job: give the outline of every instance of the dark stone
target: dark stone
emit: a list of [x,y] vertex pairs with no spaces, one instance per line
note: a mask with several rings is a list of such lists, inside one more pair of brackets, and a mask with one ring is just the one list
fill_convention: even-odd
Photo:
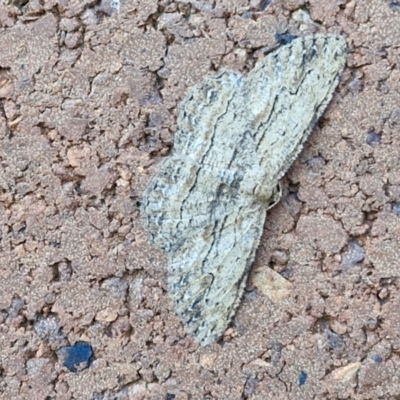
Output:
[[72,372],[77,372],[87,368],[92,364],[93,360],[93,352],[92,348],[89,344],[85,343],[77,343],[73,346],[65,347],[59,351],[64,358],[63,365]]
[[381,363],[383,360],[381,356],[379,355],[375,355],[371,358],[373,358],[373,361],[377,363]]
[[366,143],[369,145],[373,145],[381,142],[381,135],[378,134],[372,131],[370,132],[369,132],[367,136]]
[[271,4],[272,0],[261,0],[259,4],[259,10],[262,11],[263,11]]
[[275,39],[282,45],[284,45],[290,43],[295,39],[296,39],[296,36],[286,33],[276,33],[275,35]]
[[308,377],[307,373],[303,371],[302,370],[299,376],[299,386],[303,386],[306,382]]

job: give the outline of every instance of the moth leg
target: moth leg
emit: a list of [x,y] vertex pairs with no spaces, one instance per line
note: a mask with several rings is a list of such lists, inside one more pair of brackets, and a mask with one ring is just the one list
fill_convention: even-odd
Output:
[[273,195],[268,205],[267,206],[267,210],[273,207],[280,201],[282,194],[282,187],[280,182],[278,182],[273,193]]

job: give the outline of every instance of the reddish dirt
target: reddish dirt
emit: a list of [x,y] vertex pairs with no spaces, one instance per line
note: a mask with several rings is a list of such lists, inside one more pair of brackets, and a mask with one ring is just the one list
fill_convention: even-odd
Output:
[[[385,0],[261,0],[226,0],[204,1],[140,0],[128,1],[4,0],[0,4],[0,399],[112,400],[267,399],[400,399],[400,156],[400,2]],[[226,67],[247,72],[262,55],[278,45],[275,33],[302,35],[327,31],[345,36],[349,47],[347,66],[333,101],[283,182],[284,197],[269,214],[248,289],[233,323],[219,343],[201,348],[185,332],[171,305],[166,288],[166,257],[150,243],[141,226],[137,203],[146,184],[173,145],[177,106],[187,88],[214,71]],[[94,355],[82,361],[73,373],[68,367],[73,347],[84,343],[90,345]],[[255,278],[274,279],[265,269],[270,268],[281,276],[275,285],[284,285],[285,296],[275,296]]]

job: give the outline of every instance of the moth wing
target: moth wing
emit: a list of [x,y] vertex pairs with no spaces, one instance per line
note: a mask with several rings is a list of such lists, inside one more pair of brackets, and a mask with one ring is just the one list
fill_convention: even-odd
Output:
[[[240,73],[226,70],[216,75],[207,77],[188,91],[179,108],[178,129],[175,135],[174,146],[171,156],[164,160],[158,172],[154,175],[142,196],[141,214],[146,229],[150,233],[155,244],[168,252],[192,229],[202,228],[213,222],[225,208],[225,202],[236,196],[235,188],[244,177],[244,173],[237,168],[228,168],[233,155],[221,149],[220,141],[222,136],[226,146],[235,141],[235,136],[241,129],[235,129],[228,123],[229,131],[220,127],[216,128],[221,122],[221,115],[229,114],[233,97],[239,93],[243,78]],[[248,145],[247,154],[252,155]]]
[[213,76],[208,76],[196,85],[189,89],[185,97],[179,106],[178,129],[174,138],[174,154],[181,154],[194,160],[201,160],[209,150],[210,144],[215,137],[216,126],[221,118],[231,106],[230,104],[234,95],[238,93],[243,83],[243,77],[239,72],[228,70],[225,70]]
[[231,205],[238,201],[240,196],[235,187],[238,182],[244,179],[244,174],[238,171],[202,165],[176,155],[173,155],[164,161],[162,167],[152,179],[145,191],[142,199],[141,214],[145,228],[150,234],[155,244],[168,252],[172,250],[193,231],[205,229],[220,219]]
[[345,65],[347,52],[346,43],[343,37],[335,35],[315,35],[297,38],[289,44],[280,47],[275,51],[269,54],[250,71],[242,85],[242,95],[252,107],[248,109],[248,129],[255,133],[254,139],[257,150],[258,161],[265,171],[269,171],[271,181],[275,181],[281,178],[290,166],[301,150],[307,138],[329,103],[338,84],[340,76]]
[[199,229],[194,232],[188,232],[185,241],[173,252],[169,256],[168,281],[169,289],[175,304],[175,308],[187,329],[203,346],[215,341],[223,334],[235,313],[240,301],[262,232],[266,210],[262,207],[236,204],[236,208],[231,206],[219,220],[215,220],[213,225]]

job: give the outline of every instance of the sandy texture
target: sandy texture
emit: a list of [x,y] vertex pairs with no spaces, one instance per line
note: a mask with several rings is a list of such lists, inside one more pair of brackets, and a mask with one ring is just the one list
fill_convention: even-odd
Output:
[[[391,399],[400,397],[400,278],[400,69],[400,3],[387,0],[261,0],[172,1],[2,0],[0,8],[0,399],[160,400],[225,399]],[[173,310],[166,288],[166,258],[150,244],[141,226],[137,203],[150,177],[156,172],[159,158],[169,154],[176,128],[176,107],[188,87],[224,66],[246,73],[265,52],[277,47],[276,33],[298,35],[320,32],[345,35],[350,51],[345,72],[333,101],[284,181],[283,200],[269,213],[252,274],[264,277],[250,282],[236,317],[220,342],[200,349],[185,332]],[[289,284],[261,271],[270,267]],[[285,296],[269,294],[274,287],[285,288]]]

